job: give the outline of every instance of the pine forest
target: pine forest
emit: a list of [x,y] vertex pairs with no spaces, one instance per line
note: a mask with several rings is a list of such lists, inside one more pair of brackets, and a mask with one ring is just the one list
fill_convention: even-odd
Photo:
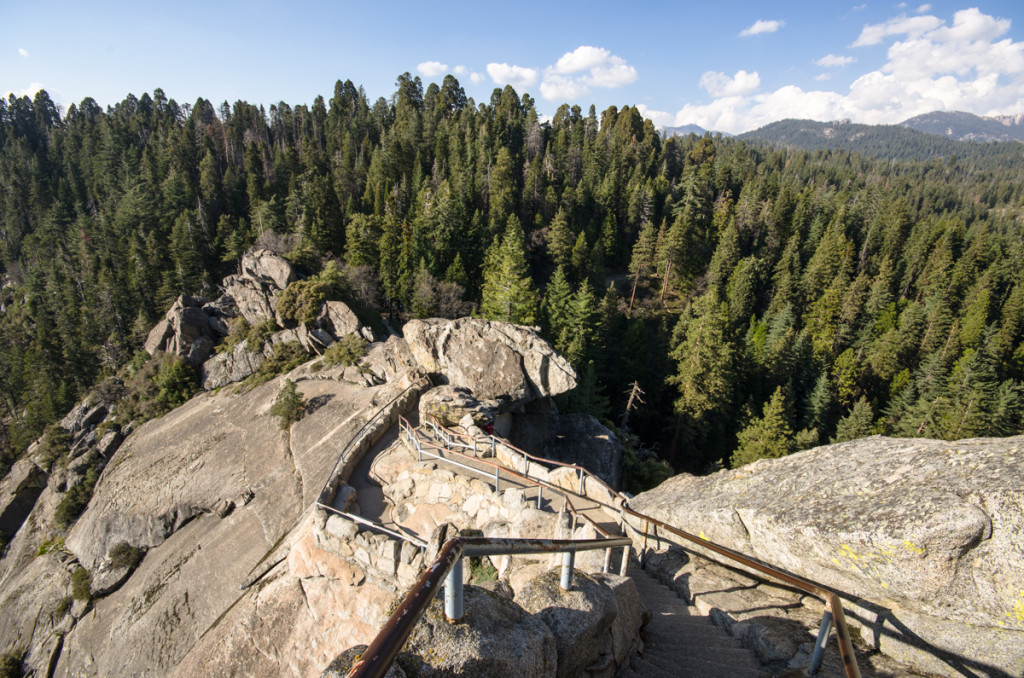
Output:
[[1019,144],[966,144],[958,155],[875,157],[847,149],[809,150],[718,136],[663,137],[636,107],[560,107],[551,120],[541,120],[531,98],[505,86],[483,103],[473,102],[450,74],[439,86],[404,74],[391,97],[372,102],[351,82],[338,82],[329,100],[319,97],[311,105],[179,104],[158,90],[104,109],[90,98],[61,112],[46,93],[0,101],[0,472],[91,389],[149,357],[139,353],[147,333],[180,294],[218,296],[217,284],[253,245],[283,254],[309,277],[337,279],[348,295],[398,328],[406,318],[467,315],[536,326],[579,373],[579,386],[557,405],[564,411],[591,413],[616,430],[627,443],[632,487],[648,486],[674,471],[704,472],[872,434],[953,440],[1024,432],[1024,155]]

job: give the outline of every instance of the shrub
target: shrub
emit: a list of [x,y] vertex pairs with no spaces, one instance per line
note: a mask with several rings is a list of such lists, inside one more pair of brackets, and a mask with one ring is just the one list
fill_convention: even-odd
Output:
[[72,572],[71,581],[71,590],[73,598],[77,600],[91,600],[91,574],[83,567],[80,566]]
[[90,466],[81,482],[68,490],[55,509],[55,519],[58,526],[62,529],[69,529],[86,509],[91,498],[99,475],[98,469]]
[[279,427],[283,430],[287,430],[294,423],[300,420],[304,414],[305,402],[302,395],[298,393],[295,383],[290,380],[285,380],[285,383],[275,402],[270,409],[270,414],[280,417]]
[[0,678],[22,678],[24,674],[23,659],[24,661],[25,652],[21,650],[15,650],[4,653],[0,656]]
[[329,365],[341,365],[348,366],[356,364],[366,351],[367,342],[359,335],[353,333],[344,336],[328,348],[323,355],[323,362]]
[[137,566],[143,557],[143,551],[133,546],[126,542],[119,542],[111,548],[108,554],[112,567],[119,569],[122,568],[133,568]]
[[158,373],[152,378],[158,389],[156,400],[169,410],[186,403],[198,389],[198,375],[196,371],[190,364],[176,356],[172,356],[163,362]]
[[70,450],[71,436],[63,427],[55,423],[47,427],[41,440],[37,455],[43,468],[50,470],[55,462],[65,457]]
[[73,598],[70,596],[64,596],[58,603],[54,611],[54,618],[58,620],[62,619],[69,611],[73,603]]

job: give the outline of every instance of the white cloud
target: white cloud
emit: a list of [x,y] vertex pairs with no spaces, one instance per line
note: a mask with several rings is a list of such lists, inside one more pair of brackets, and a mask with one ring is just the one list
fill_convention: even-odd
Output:
[[739,36],[748,36],[766,33],[774,33],[784,26],[786,22],[779,20],[757,20],[754,24],[740,32]]
[[[983,115],[1018,113],[1024,109],[1024,42],[1007,37],[1012,22],[982,13],[978,8],[957,11],[950,22],[931,16],[909,18],[900,16],[880,24],[865,26],[857,43],[874,46],[887,38],[896,38],[886,50],[886,61],[880,68],[859,75],[845,93],[788,86],[769,92],[758,91],[758,74],[741,71],[732,77],[713,71],[703,74],[699,84],[713,96],[711,103],[685,106],[675,113],[672,125],[697,124],[705,128],[740,133],[786,117],[834,120],[844,118],[867,124],[895,123],[933,110],[961,110]],[[645,115],[663,125],[668,117],[661,111],[645,111]],[[844,57],[827,56],[815,63],[838,66]],[[827,79],[827,73],[814,78],[820,83]]]
[[757,72],[749,73],[740,69],[732,79],[724,73],[711,71],[705,72],[700,79],[700,85],[715,98],[742,96],[756,91],[760,85],[760,78]]
[[472,83],[477,84],[484,82],[486,78],[485,74],[477,72],[471,72],[470,75],[470,79]]
[[565,53],[555,64],[544,69],[540,91],[543,98],[550,101],[568,101],[582,98],[588,94],[591,87],[600,88],[617,88],[634,82],[638,77],[637,70],[623,59],[604,48],[589,46],[581,46],[572,51]]
[[924,13],[929,11],[933,8],[931,4],[923,4],[918,7],[916,11],[919,13]]
[[29,58],[30,54],[29,53],[26,49],[22,48],[18,48],[18,52],[21,57],[25,58]]
[[459,76],[467,74],[467,68],[463,65],[457,65],[452,69],[452,73]]
[[448,65],[437,61],[428,61],[417,64],[417,71],[422,75],[429,77],[436,77],[445,73],[448,71]]
[[649,109],[645,104],[638,104],[636,107],[643,117],[650,119],[657,127],[675,126],[676,115],[668,112]]
[[851,46],[855,47],[867,46],[879,44],[888,36],[905,34],[914,37],[935,29],[942,25],[942,20],[930,15],[915,17],[902,16],[891,19],[881,24],[865,25],[860,35]]
[[817,81],[823,81],[828,80],[832,77],[830,73],[822,73],[815,76],[814,75],[814,80]]
[[541,96],[545,99],[551,101],[565,101],[578,99],[586,95],[589,91],[589,87],[580,80],[553,72],[546,72],[540,87]]
[[530,87],[536,84],[538,80],[538,71],[535,69],[502,63],[489,63],[486,67],[487,73],[496,84],[501,85],[507,84],[516,89],[522,89]]
[[863,11],[868,6],[865,4],[859,4],[861,5],[857,5],[852,8],[855,11]]
[[814,62],[816,65],[827,68],[839,68],[844,67],[856,61],[856,58],[847,56],[842,56],[831,54],[825,56]]
[[571,52],[566,53],[555,63],[554,72],[561,74],[573,73],[593,68],[599,66],[608,60],[611,54],[607,49],[590,46],[581,46]]

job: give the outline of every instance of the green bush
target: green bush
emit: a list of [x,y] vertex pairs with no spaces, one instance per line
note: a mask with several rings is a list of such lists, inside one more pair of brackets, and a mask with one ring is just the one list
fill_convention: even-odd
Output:
[[153,378],[158,390],[156,400],[169,410],[186,403],[199,388],[197,371],[190,364],[176,356],[171,356],[169,360],[164,361],[159,371]]
[[289,371],[308,360],[309,356],[297,341],[279,343],[274,345],[273,352],[260,366],[257,372],[246,379],[241,386],[241,390],[246,390],[266,382],[278,375]]
[[293,423],[298,421],[303,417],[305,409],[305,402],[302,395],[298,393],[295,383],[290,380],[285,380],[285,383],[275,402],[269,410],[272,415],[280,417],[279,427],[283,430],[288,430]]
[[37,456],[44,469],[50,470],[55,462],[64,458],[70,450],[71,436],[63,427],[56,423],[48,425],[40,441],[40,445],[37,452]]
[[108,554],[112,567],[119,569],[122,568],[133,568],[137,566],[143,557],[143,551],[133,546],[126,542],[119,542],[111,548]]
[[82,481],[68,490],[55,509],[55,519],[58,526],[62,529],[69,529],[86,509],[91,498],[99,475],[98,468],[90,467],[87,471]]
[[91,600],[91,574],[83,567],[80,566],[72,572],[71,581],[71,590],[73,598],[77,600]]
[[353,333],[344,336],[328,348],[323,355],[323,362],[329,365],[341,365],[348,366],[356,364],[365,354],[367,343],[361,336]]
[[54,611],[54,618],[58,620],[62,619],[69,612],[73,602],[73,598],[70,596],[64,596],[58,603]]
[[0,678],[22,678],[24,674],[23,659],[24,661],[25,652],[21,650],[15,650],[4,653],[0,656]]

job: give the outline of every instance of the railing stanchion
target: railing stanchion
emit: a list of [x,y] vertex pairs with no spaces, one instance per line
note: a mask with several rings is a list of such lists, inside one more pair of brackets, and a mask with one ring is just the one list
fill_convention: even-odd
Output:
[[605,555],[602,570],[603,573],[609,573],[610,569],[612,550],[613,549],[609,548],[605,550]]
[[571,589],[575,554],[575,550],[568,550],[563,552],[560,585],[561,589],[567,591]]
[[826,609],[823,614],[818,636],[816,640],[809,671],[810,676],[816,675],[820,669],[824,658],[824,653],[833,624],[833,616],[830,610]]
[[583,495],[584,485],[584,475],[582,467],[579,471],[579,489],[578,494]]
[[495,492],[498,492],[500,489],[499,484],[500,480],[499,475],[499,467],[495,465]]
[[463,560],[460,556],[452,566],[447,576],[445,583],[445,614],[450,621],[457,621],[461,619],[464,613],[463,598]]
[[630,554],[630,548],[628,545],[623,547],[622,560],[620,566],[620,576],[626,576],[627,574],[629,560]]
[[538,491],[537,502],[536,506],[538,510],[540,510],[542,506],[542,493],[543,487],[538,485]]

